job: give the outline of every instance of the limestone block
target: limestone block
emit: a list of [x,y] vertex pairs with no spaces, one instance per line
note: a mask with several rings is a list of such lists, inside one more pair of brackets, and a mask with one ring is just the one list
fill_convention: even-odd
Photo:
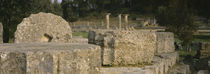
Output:
[[3,26],[1,22],[0,25],[0,44],[3,43]]
[[156,32],[157,38],[157,48],[155,52],[155,54],[159,54],[173,52],[175,51],[174,42],[174,37],[173,33],[167,32]]
[[0,73],[3,74],[26,74],[26,54],[19,52],[0,52]]
[[170,74],[191,74],[190,67],[191,66],[181,63],[183,64],[176,64],[176,66],[171,69],[166,73]]
[[59,43],[31,43],[25,44],[22,43],[18,44],[4,44],[0,45],[0,66],[0,73],[3,74],[99,74],[100,72],[101,62],[100,47],[98,46],[91,45],[87,44]]
[[148,66],[145,66],[144,69],[147,70],[151,71],[151,74],[163,74],[167,73],[169,69],[173,67],[176,63],[179,57],[178,53],[177,52],[173,52],[171,53],[167,53],[163,54],[153,57],[153,61],[152,65]]
[[141,69],[143,68],[135,67],[114,67],[112,68],[101,68],[101,74],[151,74],[151,72],[146,70]]
[[88,42],[92,44],[100,45],[102,49],[102,53],[103,65],[124,65],[133,64],[149,63],[151,62],[154,55],[154,52],[156,48],[156,36],[155,32],[145,31],[135,31],[117,30],[91,30],[89,33],[89,35]]
[[[176,63],[178,57],[178,53],[176,52],[172,52],[174,53],[164,53],[160,55],[153,57],[153,63],[151,65],[147,65],[139,67],[138,66],[134,67],[113,67],[101,68],[101,69],[100,73],[103,74],[172,74],[171,72],[167,72],[171,69],[175,67],[174,66]],[[186,71],[183,71],[183,73],[185,73],[190,74],[187,69],[189,69],[189,66],[186,66]],[[181,69],[184,67],[179,68]]]
[[65,21],[62,17],[58,16],[55,15],[50,13],[45,13],[41,12],[37,14],[33,14],[27,18],[24,18],[22,22],[17,26],[17,29],[15,33],[15,43],[24,43],[41,42],[70,42],[72,37],[72,33],[71,28],[69,25],[69,23]]
[[207,70],[199,70],[197,74],[209,74],[209,71]]

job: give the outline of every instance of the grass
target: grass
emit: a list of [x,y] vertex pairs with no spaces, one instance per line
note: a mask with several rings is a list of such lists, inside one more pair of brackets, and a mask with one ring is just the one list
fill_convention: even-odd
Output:
[[86,32],[73,32],[72,35],[75,36],[80,36],[84,38],[88,38],[88,33]]

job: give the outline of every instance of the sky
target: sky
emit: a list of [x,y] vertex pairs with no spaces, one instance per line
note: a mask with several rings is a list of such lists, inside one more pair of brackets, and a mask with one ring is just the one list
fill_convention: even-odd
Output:
[[[63,0],[58,0],[58,3],[61,3],[62,1]],[[51,1],[54,2],[54,0]]]

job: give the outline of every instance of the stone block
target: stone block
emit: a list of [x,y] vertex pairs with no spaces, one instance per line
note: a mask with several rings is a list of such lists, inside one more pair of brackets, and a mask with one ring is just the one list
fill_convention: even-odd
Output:
[[116,67],[114,68],[101,68],[101,74],[151,74],[151,72],[146,70],[141,69],[143,68],[135,67]]
[[3,43],[3,26],[1,22],[0,25],[0,44]]
[[23,19],[23,20],[17,27],[17,29],[15,33],[15,43],[26,43],[43,42],[55,42],[66,43],[71,41],[72,35],[71,27],[70,27],[68,22],[66,22],[62,17],[49,13],[45,13],[41,12],[37,14],[33,14],[28,17]]
[[156,32],[157,38],[157,47],[155,53],[156,54],[168,53],[173,52],[175,51],[174,42],[174,37],[173,33],[167,32]]
[[3,74],[99,74],[100,72],[101,62],[100,47],[98,46],[87,44],[59,43],[29,43],[25,44],[21,43],[19,44],[4,44],[0,45],[0,65],[1,65],[0,69],[0,73]]
[[154,52],[156,48],[156,36],[155,32],[145,31],[135,31],[117,30],[91,30],[89,33],[88,39],[90,44],[93,44],[100,45],[102,49],[102,59],[103,65],[132,65],[144,63],[149,63],[151,62],[154,55]]
[[[160,55],[153,57],[153,63],[149,65],[139,66],[140,67],[136,66],[132,67],[131,66],[127,67],[113,67],[101,68],[101,69],[100,73],[103,74],[172,74],[171,72],[167,72],[171,69],[173,69],[176,63],[178,58],[178,53],[176,52],[172,52],[174,53],[164,53]],[[183,73],[190,74],[187,69],[189,69],[189,66],[186,66],[183,68],[187,67],[186,68],[185,72],[184,70]],[[184,67],[179,68],[181,69]]]

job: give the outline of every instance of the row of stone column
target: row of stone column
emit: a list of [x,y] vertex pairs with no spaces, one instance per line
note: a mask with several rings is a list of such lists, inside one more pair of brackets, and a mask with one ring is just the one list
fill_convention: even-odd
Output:
[[[109,13],[107,14],[106,15],[106,23],[107,21],[106,28],[109,29],[110,29],[110,23],[109,16],[112,14]],[[118,15],[119,23],[119,29],[123,28],[122,27],[122,14],[120,14]],[[128,17],[129,15],[128,14],[124,14],[125,20],[125,26],[127,29],[128,25]]]

